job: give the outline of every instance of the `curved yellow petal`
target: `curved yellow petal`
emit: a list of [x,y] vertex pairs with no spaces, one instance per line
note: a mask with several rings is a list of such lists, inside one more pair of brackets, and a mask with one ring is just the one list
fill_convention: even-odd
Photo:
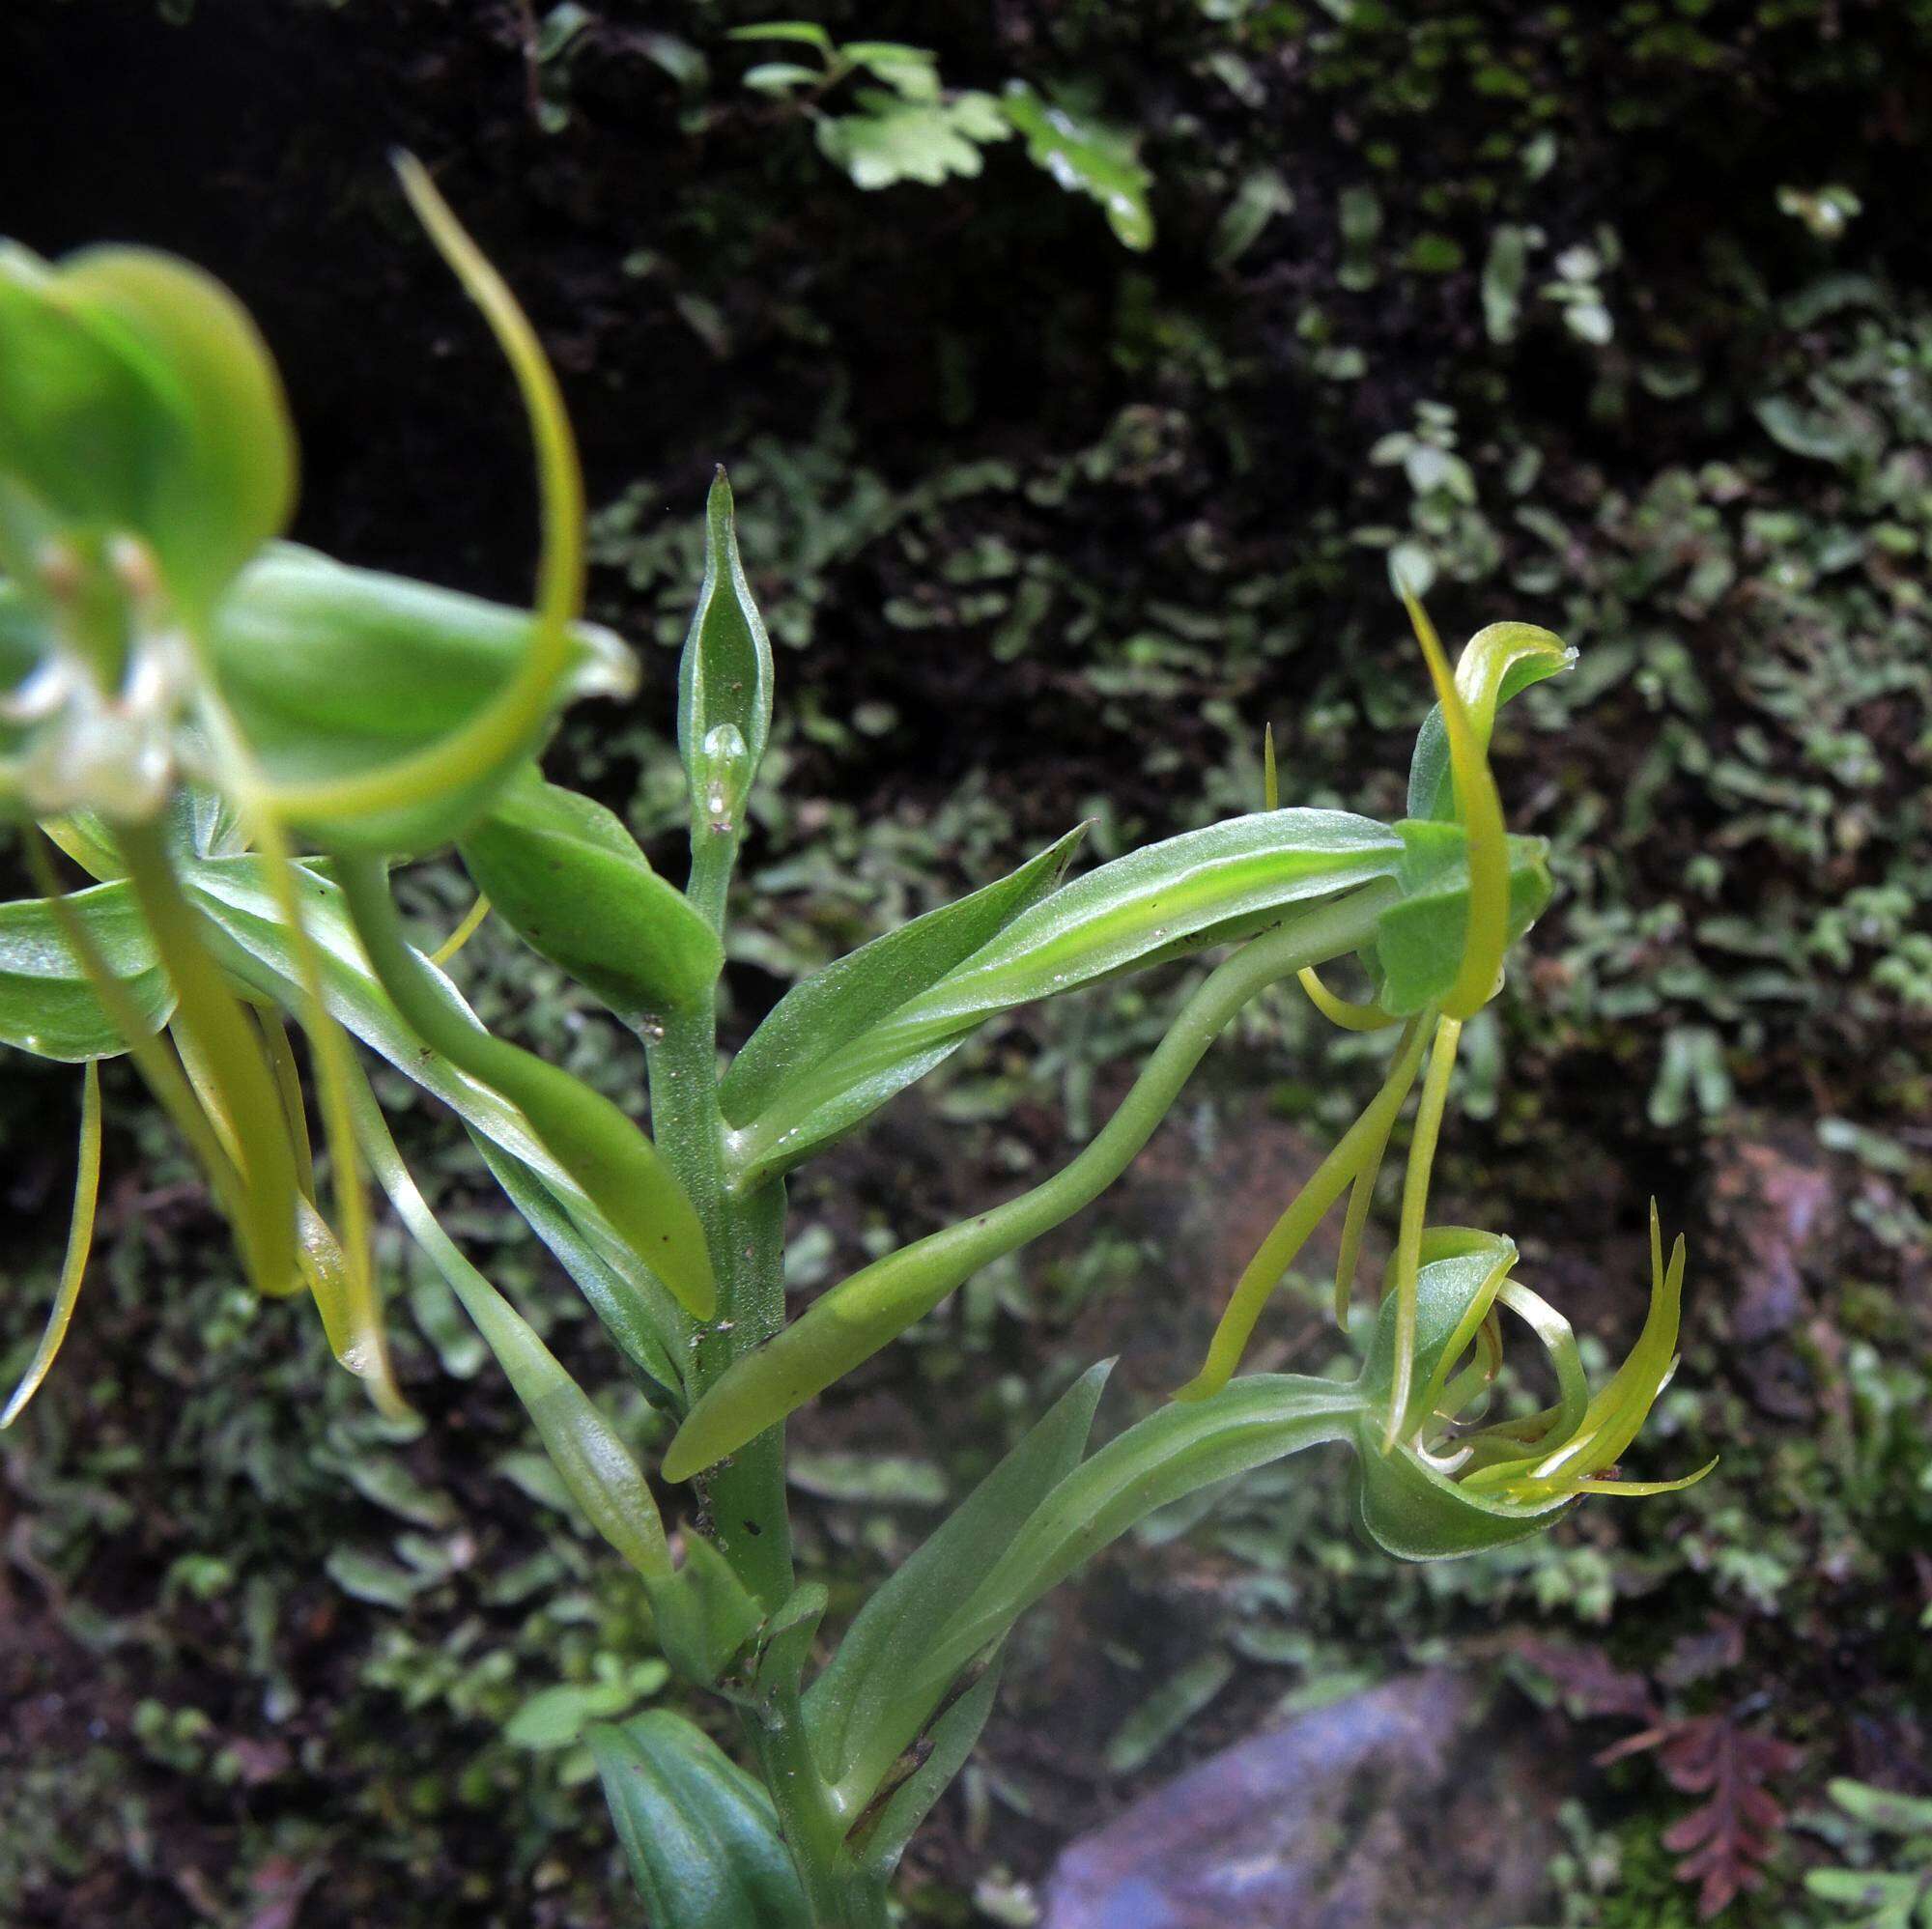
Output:
[[0,1413],[0,1429],[10,1428],[42,1385],[57,1355],[69,1329],[91,1251],[97,1210],[101,1152],[101,1111],[98,1062],[90,1060],[85,1064],[76,1180],[63,1265],[48,1319],[33,1359]]
[[1405,602],[1442,711],[1459,810],[1468,841],[1469,914],[1461,970],[1442,1006],[1447,1018],[1465,1019],[1481,1008],[1494,993],[1508,941],[1509,867],[1506,832],[1500,800],[1485,752],[1433,625],[1418,601],[1405,590]]

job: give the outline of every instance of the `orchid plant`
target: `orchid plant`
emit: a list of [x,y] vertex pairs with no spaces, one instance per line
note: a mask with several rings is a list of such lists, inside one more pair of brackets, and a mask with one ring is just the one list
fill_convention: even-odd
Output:
[[[543,776],[537,759],[567,701],[633,692],[635,662],[611,633],[582,621],[584,506],[559,393],[528,324],[417,164],[401,162],[408,197],[499,341],[528,409],[544,518],[537,588],[529,612],[354,567],[282,541],[296,485],[295,444],[274,365],[237,301],[202,272],[160,253],[99,247],[49,264],[15,246],[0,258],[0,791],[40,894],[0,907],[0,1041],[84,1069],[78,1171],[69,1247],[42,1344],[4,1411],[11,1424],[41,1385],[76,1310],[102,1161],[99,1064],[127,1054],[193,1153],[258,1291],[313,1300],[335,1354],[385,1410],[405,1411],[370,1251],[370,1177],[487,1341],[581,1510],[638,1576],[666,1660],[715,1702],[749,1770],[696,1721],[655,1711],[591,1733],[621,1842],[658,1929],[863,1929],[888,1921],[888,1883],[909,1838],[967,1759],[993,1700],[1007,1633],[1043,1593],[1152,1511],[1201,1488],[1321,1443],[1348,1447],[1366,1535],[1405,1560],[1463,1554],[1537,1533],[1589,1493],[1649,1493],[1685,1483],[1626,1481],[1620,1465],[1675,1361],[1684,1256],[1652,1227],[1651,1311],[1625,1365],[1593,1393],[1568,1322],[1521,1279],[1507,1236],[1430,1222],[1430,1180],[1463,1025],[1487,1003],[1551,888],[1541,842],[1508,835],[1487,753],[1498,707],[1573,656],[1548,631],[1508,622],[1478,633],[1453,671],[1420,606],[1407,604],[1433,690],[1401,822],[1278,805],[1270,749],[1264,809],[1156,842],[1067,880],[1080,829],[998,879],[799,981],[722,1065],[717,1009],[731,886],[773,713],[773,656],[738,552],[724,473],[709,495],[706,567],[680,669],[676,735],[689,783],[691,865],[682,890],[655,872],[617,815]],[[1291,979],[1340,1027],[1394,1035],[1386,1076],[1236,1280],[1202,1369],[1165,1404],[1089,1451],[1105,1364],[1076,1381],[832,1643],[824,1585],[795,1573],[783,1478],[785,1418],[923,1319],[975,1272],[1078,1213],[1131,1164],[1214,1039],[1260,992]],[[876,1260],[785,1319],[786,1176],[1018,1007],[1215,953],[1106,1125],[1046,1181]],[[653,1482],[597,1405],[441,1226],[401,1158],[363,1067],[372,1053],[443,1104],[676,1430]],[[641,1045],[652,1125],[479,1021],[446,966],[487,914],[599,999]],[[1237,1371],[1270,1298],[1317,1224],[1348,1195],[1334,1301],[1345,1322],[1378,1174],[1418,1080],[1397,1231],[1367,1358],[1353,1378]],[[471,918],[442,946],[410,930],[392,895],[391,868],[454,847],[479,892]],[[1556,1398],[1540,1411],[1485,1421],[1510,1313],[1547,1351]],[[1317,974],[1353,957],[1370,996],[1345,1000]]]

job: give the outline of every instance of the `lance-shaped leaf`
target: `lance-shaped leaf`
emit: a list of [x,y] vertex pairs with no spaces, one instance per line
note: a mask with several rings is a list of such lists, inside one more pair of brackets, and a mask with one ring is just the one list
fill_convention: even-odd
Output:
[[721,1087],[721,1105],[727,1124],[745,1126],[769,1110],[807,1117],[838,1100],[838,1076],[813,1082],[830,1060],[914,997],[929,989],[986,945],[1007,925],[1057,886],[1086,830],[1081,825],[1012,872],[967,896],[910,921],[810,975],[787,992],[735,1057]]
[[1300,1376],[1254,1375],[1240,1377],[1208,1399],[1163,1406],[1111,1441],[1063,1479],[1035,1509],[991,1569],[934,1634],[921,1675],[943,1680],[1006,1633],[1019,1615],[1074,1570],[1156,1510],[1200,1489],[1315,1445],[1350,1438],[1363,1413],[1363,1397],[1354,1385]]
[[422,1041],[514,1102],[554,1155],[632,1248],[644,1256],[690,1313],[708,1318],[715,1304],[715,1283],[701,1224],[676,1175],[642,1130],[607,1096],[533,1053],[497,1037],[443,997],[444,982],[429,960],[407,942],[390,892],[385,863],[355,853],[342,858],[339,870],[352,920],[379,982]]
[[[677,728],[680,752],[691,778],[694,822],[729,829],[764,754],[772,716],[774,667],[769,638],[744,572],[736,539],[732,492],[721,466],[707,497],[705,570],[680,667]],[[727,732],[735,732],[737,747],[724,769],[718,760]],[[722,794],[708,794],[715,783]]]
[[502,1368],[567,1490],[595,1529],[650,1583],[669,1580],[672,1568],[659,1510],[644,1476],[612,1426],[507,1299],[466,1259],[437,1220],[403,1163],[367,1082],[357,1074],[352,1096],[357,1141],[407,1230],[448,1283]]
[[[294,544],[274,544],[245,569],[214,610],[210,642],[213,668],[223,697],[272,787],[295,794],[369,777],[429,752],[480,718],[514,681],[531,647],[534,620],[529,612],[384,573],[351,567]],[[514,758],[489,767],[445,794],[372,816],[349,841],[393,853],[432,849],[470,824],[521,766]],[[628,694],[636,685],[636,666],[622,641],[600,626],[578,622],[569,627],[571,667],[555,698],[558,704],[585,695]],[[336,825],[328,841],[350,837]]]
[[1062,887],[1003,929],[995,939],[898,1015],[910,1030],[965,1022],[1087,983],[1138,962],[1167,943],[1195,933],[1219,932],[1251,914],[1271,912],[1390,874],[1401,854],[1400,841],[1388,827],[1351,812],[1292,808],[1233,818],[1147,846]]
[[701,1534],[687,1537],[683,1563],[674,1572],[653,1577],[646,1583],[658,1640],[668,1661],[682,1679],[700,1687],[711,1687],[756,1632],[764,1617],[762,1607],[733,1573],[724,1554]]
[[744,1182],[792,1161],[931,1068],[979,1024],[1021,1005],[1083,988],[1119,972],[1166,961],[1187,947],[1236,940],[1277,919],[1290,906],[1342,892],[1395,870],[1405,847],[1389,828],[1349,812],[1287,809],[1246,815],[1178,836],[1121,858],[1042,896],[928,987],[894,1007],[772,1098],[733,1137],[732,1156]]
[[593,800],[544,780],[532,766],[509,786],[488,816],[459,841],[465,865],[497,913],[534,950],[585,985],[622,1018],[634,1023],[695,1007],[710,997],[724,960],[718,935],[682,894],[655,873],[619,817]]
[[812,1918],[782,1839],[770,1797],[694,1724],[668,1711],[651,1710],[621,1725],[600,1724],[587,1733],[617,1831],[654,1929],[811,1929]]
[[990,1714],[1000,1685],[1002,1660],[998,1656],[933,1722],[923,1757],[857,1828],[852,1838],[852,1851],[863,1866],[882,1881],[891,1875],[911,1839],[968,1759]]
[[[127,1049],[122,1034],[92,989],[85,969],[71,952],[45,899],[34,898],[0,904],[0,1042],[52,1060],[71,1063],[116,1057]],[[128,994],[148,1033],[158,1032],[174,1010],[174,995],[129,886],[119,881],[71,893],[64,903],[84,924],[105,965]]]
[[949,1685],[923,1677],[936,1628],[988,1571],[1051,1489],[1080,1463],[1111,1361],[1084,1375],[1024,1436],[911,1558],[898,1567],[870,1598],[804,1699],[815,1757],[844,1812],[857,1814],[868,1805],[895,1759],[916,1742]]
[[472,1125],[469,1127],[472,1141],[516,1210],[561,1264],[626,1358],[675,1401],[682,1402],[683,1379],[678,1352],[668,1341],[690,1322],[664,1289],[618,1272],[556,1197],[526,1165]]

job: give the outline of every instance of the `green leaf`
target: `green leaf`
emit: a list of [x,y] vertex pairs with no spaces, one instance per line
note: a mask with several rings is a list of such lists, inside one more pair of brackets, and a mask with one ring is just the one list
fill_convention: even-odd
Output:
[[[353,568],[296,545],[275,544],[242,573],[214,610],[211,640],[215,681],[271,784],[306,785],[371,774],[440,743],[487,709],[513,676],[528,649],[533,618],[526,611],[383,573]],[[323,844],[399,855],[436,848],[470,827],[522,766],[513,761],[443,796],[343,825],[302,825]],[[558,702],[588,695],[628,694],[636,685],[635,664],[621,640],[598,625],[575,624],[576,666]]]
[[527,1166],[471,1125],[471,1140],[520,1216],[563,1267],[626,1358],[675,1401],[682,1403],[683,1383],[676,1339],[689,1337],[690,1321],[673,1299],[650,1274],[633,1261],[628,1272],[620,1271],[586,1234],[561,1201]]
[[338,1547],[330,1551],[324,1561],[325,1571],[341,1590],[357,1600],[398,1611],[407,1608],[416,1595],[435,1582],[429,1575],[352,1547]]
[[[944,1059],[970,1031],[993,1016],[1037,999],[1072,992],[1112,974],[1167,961],[1188,950],[1243,937],[1293,905],[1393,873],[1405,848],[1396,833],[1366,818],[1336,811],[1287,809],[1234,818],[1142,848],[1037,899],[946,974],[889,1009],[798,1078],[783,1077],[776,1048],[763,1060],[755,1090],[771,1094],[734,1138],[733,1158],[745,1177],[781,1170],[853,1123]],[[813,993],[816,1011],[833,1009],[832,997]],[[742,1086],[733,1118],[747,1118]],[[880,952],[880,982],[890,953]]]
[[730,831],[763,757],[772,715],[774,666],[769,638],[747,580],[737,545],[732,493],[724,468],[720,467],[707,497],[704,575],[680,665],[677,726],[679,748],[690,779],[694,825]]
[[687,1535],[684,1563],[674,1573],[650,1578],[647,1584],[659,1642],[668,1660],[682,1678],[701,1688],[713,1685],[759,1629],[765,1615],[758,1602],[740,1582],[721,1551],[700,1534]]
[[893,1791],[874,1816],[853,1838],[853,1850],[862,1862],[881,1880],[891,1875],[908,1843],[970,1756],[993,1706],[1000,1683],[1002,1661],[998,1658],[932,1724],[923,1757],[909,1776]]
[[1279,171],[1271,167],[1258,169],[1246,175],[1216,226],[1210,257],[1217,268],[1229,269],[1250,248],[1276,216],[1292,213],[1295,206],[1294,194]]
[[1932,1801],[1888,1790],[1846,1777],[1835,1777],[1828,1783],[1828,1792],[1833,1802],[1865,1828],[1892,1834],[1932,1834]]
[[[71,1063],[120,1056],[126,1049],[125,1039],[96,996],[79,962],[70,953],[46,899],[25,899],[0,905],[0,1042],[50,1060]],[[152,1032],[158,1032],[173,1013],[174,996],[128,884],[115,881],[71,893],[65,901],[94,939],[109,970],[128,991]]]
[[652,1710],[621,1725],[598,1725],[587,1736],[635,1881],[656,1929],[811,1929],[811,1918],[768,1795],[696,1726],[668,1711]]
[[1481,277],[1481,294],[1487,333],[1492,343],[1504,344],[1513,340],[1517,332],[1521,296],[1527,273],[1531,231],[1520,224],[1502,223],[1493,231]]
[[1785,395],[1763,398],[1754,405],[1754,411],[1765,432],[1782,448],[1797,455],[1838,466],[1862,452],[1862,444],[1871,439],[1860,434],[1858,425],[1843,413],[1825,409],[1805,409]]
[[1108,1742],[1102,1755],[1103,1766],[1114,1775],[1131,1775],[1147,1765],[1162,1746],[1221,1692],[1235,1672],[1235,1660],[1222,1649],[1212,1648],[1189,1660],[1165,1681],[1123,1720]]
[[825,1101],[815,1094],[814,1073],[844,1047],[966,961],[1017,917],[1057,886],[1086,829],[1080,826],[1008,876],[882,935],[791,987],[736,1056],[721,1086],[721,1104],[727,1122],[742,1126],[775,1106],[802,1117]]
[[647,1586],[671,1574],[671,1563],[656,1497],[615,1428],[523,1317],[457,1248],[428,1206],[400,1157],[370,1087],[357,1070],[351,1092],[357,1143],[396,1211],[416,1242],[442,1274],[504,1372],[565,1488],[588,1522],[644,1579]]
[[1147,198],[1151,177],[1136,158],[1131,141],[1119,131],[1070,110],[1064,102],[1048,103],[1022,80],[1009,83],[1001,103],[1013,128],[1026,139],[1030,158],[1065,188],[1086,194],[1100,204],[1117,238],[1131,250],[1144,251],[1152,245],[1154,229]]
[[544,780],[532,767],[510,784],[490,814],[460,840],[459,850],[470,875],[495,911],[535,950],[585,985],[626,1021],[640,1026],[662,1013],[689,1010],[709,999],[723,964],[722,947],[714,930],[679,891],[656,875],[619,817],[593,800]]
[[866,41],[845,43],[838,47],[839,60],[860,66],[909,100],[927,101],[937,99],[940,92],[935,54],[930,50],[896,43]]
[[829,1594],[823,1582],[807,1582],[797,1587],[766,1623],[761,1634],[755,1678],[759,1694],[769,1701],[775,1697],[795,1696],[818,1629],[829,1604]]
[[1074,1570],[1156,1510],[1202,1489],[1315,1445],[1350,1438],[1369,1408],[1356,1386],[1299,1376],[1247,1375],[1198,1402],[1169,1404],[1142,1420],[1064,1477],[1038,1504],[981,1580],[933,1634],[920,1680],[943,1679],[1008,1631],[1019,1615]]
[[890,1506],[937,1507],[948,1497],[945,1475],[935,1461],[907,1456],[860,1452],[794,1452],[788,1457],[786,1474],[790,1485],[829,1500]]
[[504,1726],[504,1737],[512,1745],[534,1751],[552,1751],[575,1745],[591,1724],[611,1721],[662,1686],[668,1673],[659,1661],[593,1683],[556,1685],[529,1697]]
[[[1377,1003],[1389,1014],[1406,1017],[1442,999],[1459,977],[1467,928],[1469,891],[1466,837],[1459,824],[1410,818],[1395,826],[1406,848],[1396,875],[1405,894],[1381,914],[1373,953],[1364,958],[1377,981]],[[1510,858],[1508,941],[1513,944],[1527,931],[1548,904],[1551,890],[1545,840],[1512,837],[1507,840]]]
[[894,1761],[919,1737],[951,1682],[922,1679],[937,1626],[989,1569],[1048,1492],[1079,1463],[1112,1363],[1106,1361],[1086,1373],[1020,1440],[942,1525],[871,1596],[806,1696],[804,1704],[816,1760],[852,1813],[866,1808]]
[[646,1134],[615,1101],[552,1062],[486,1031],[464,1007],[450,1005],[446,981],[425,955],[410,944],[393,898],[386,864],[378,856],[345,855],[337,870],[355,927],[378,980],[420,1041],[514,1103],[526,1121],[635,1252],[649,1254],[656,1271],[693,1316],[708,1319],[715,1308],[715,1280],[701,1223],[678,1175]]
[[822,26],[810,21],[772,21],[741,26],[730,30],[728,38],[740,42],[781,42],[808,44],[828,52],[834,46],[831,37]]
[[[982,170],[981,146],[1008,138],[1011,130],[993,96],[967,91],[944,100],[862,89],[856,98],[864,111],[824,118],[817,125],[816,138],[822,153],[864,189],[878,189],[908,181],[936,186],[951,176],[975,177]],[[888,75],[898,86],[902,74]]]
[[1346,811],[1291,808],[1232,818],[1146,846],[1062,887],[1015,919],[966,962],[895,1015],[908,1032],[953,1025],[1086,985],[1169,950],[1177,940],[1199,934],[1214,940],[1250,914],[1270,914],[1394,873],[1403,842],[1389,827]]
[[752,90],[771,94],[787,94],[799,87],[815,85],[822,77],[821,71],[790,62],[759,63],[746,71],[741,78],[741,84]]

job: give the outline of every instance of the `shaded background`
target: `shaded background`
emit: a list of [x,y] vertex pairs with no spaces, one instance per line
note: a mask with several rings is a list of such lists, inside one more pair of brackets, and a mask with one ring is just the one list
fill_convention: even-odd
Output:
[[[178,248],[238,289],[280,356],[305,449],[299,537],[355,560],[517,597],[534,546],[517,405],[480,327],[408,218],[384,156],[412,147],[525,298],[565,378],[598,510],[593,605],[645,650],[645,695],[571,720],[551,768],[626,810],[675,876],[678,805],[667,690],[698,573],[697,507],[714,461],[731,464],[748,564],[781,646],[781,719],[730,979],[740,1032],[801,972],[1094,815],[1098,854],[1254,805],[1263,721],[1277,728],[1287,798],[1395,815],[1425,689],[1386,586],[1392,545],[1426,553],[1444,634],[1517,615],[1559,629],[1584,661],[1515,705],[1496,746],[1514,827],[1552,837],[1562,891],[1497,1011],[1473,1027],[1439,1211],[1513,1232],[1533,1283],[1614,1352],[1640,1318],[1645,1199],[1692,1237],[1690,1337],[1645,1474],[1726,1457],[1704,1487],[1641,1508],[1591,1507],[1545,1542],[1479,1563],[1395,1574],[1352,1541],[1339,1469],[1304,1462],[1125,1546],[1030,1621],[980,1759],[909,1864],[920,1919],[1021,1921],[1060,1847],[1174,1771],[1271,1721],[1439,1660],[1501,1687],[1504,1726],[1535,1741],[1549,1923],[1686,1922],[1751,1880],[1723,1921],[1845,1920],[1802,1888],[1809,1865],[1892,1852],[1822,1817],[1833,1773],[1923,1792],[1932,1477],[1926,1438],[1932,708],[1932,328],[1922,214],[1932,10],[1920,0],[1664,0],[1605,7],[1339,0],[813,7],[832,32],[932,46],[949,86],[1052,90],[1139,146],[1157,235],[1140,253],[1008,142],[972,178],[863,192],[819,155],[804,112],[743,89],[742,4],[556,8],[343,0],[16,0],[0,21],[0,181],[8,231],[48,253],[103,237]],[[37,1924],[618,1923],[609,1829],[567,1733],[499,1725],[559,1679],[618,1704],[656,1689],[633,1601],[571,1521],[447,1301],[393,1250],[399,1339],[422,1433],[384,1431],[287,1311],[249,1303],[185,1164],[118,1080],[103,1247],[60,1373],[6,1444],[0,1501],[0,1920]],[[1078,1369],[1118,1350],[1117,1423],[1192,1365],[1232,1274],[1374,1072],[1284,998],[1254,1013],[1110,1203],[1000,1268],[800,1422],[799,1504],[808,1548],[852,1601]],[[796,1187],[800,1292],[1061,1161],[1126,1081],[1181,988],[1157,981],[1026,1015]],[[71,1076],[10,1061],[0,1109],[11,1253],[0,1329],[23,1361],[57,1262],[76,1095]],[[588,1379],[612,1378],[591,1327],[427,1109],[403,1121],[454,1222]],[[623,1095],[639,1074],[557,977],[489,934],[465,958],[477,1006]],[[1319,1251],[1268,1325],[1264,1365],[1326,1361]],[[1673,1875],[1705,1761],[1719,1784],[1717,1886]],[[414,886],[426,916],[460,912],[461,880],[432,868]],[[1662,1746],[1605,1771],[1587,1758],[1636,1732]],[[616,1385],[608,1401],[641,1444],[655,1421]]]

